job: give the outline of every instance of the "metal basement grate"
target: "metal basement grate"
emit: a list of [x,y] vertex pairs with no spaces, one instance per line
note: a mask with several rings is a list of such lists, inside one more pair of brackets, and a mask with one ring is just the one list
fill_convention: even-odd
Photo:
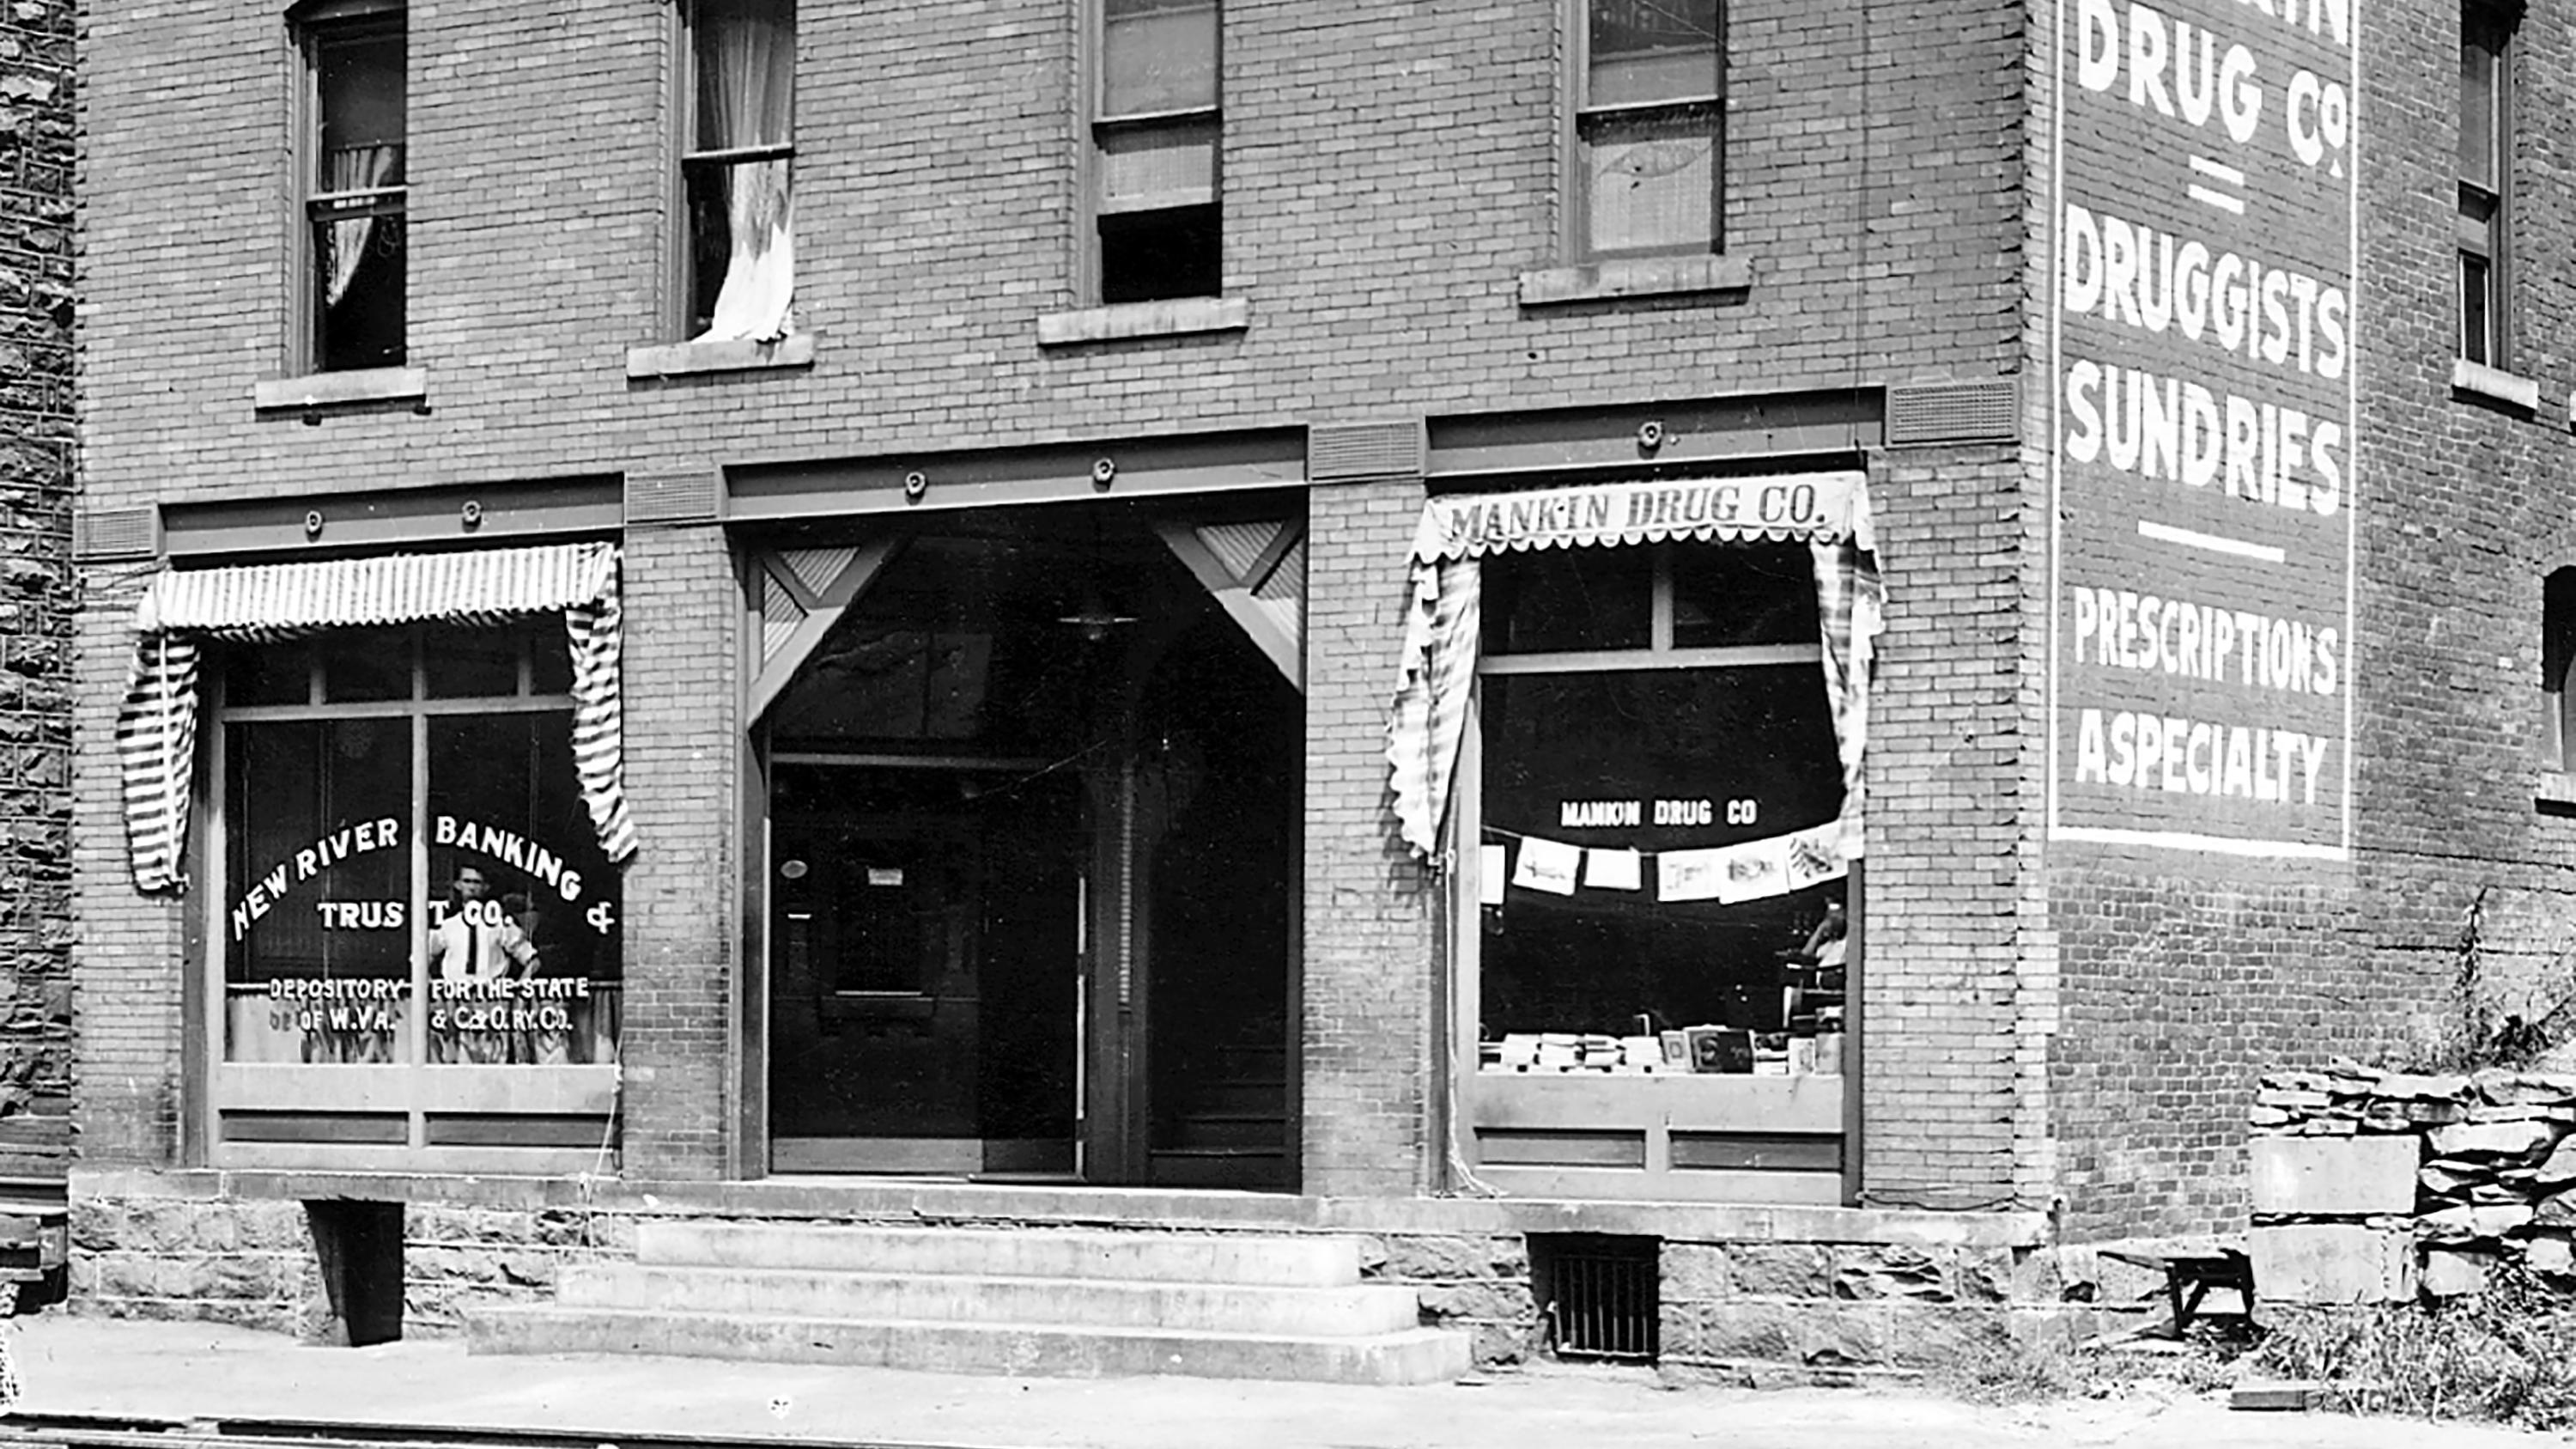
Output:
[[1545,1234],[1528,1238],[1534,1296],[1539,1306],[1542,1335],[1559,1358],[1653,1362],[1659,1351],[1659,1242],[1658,1238],[1588,1234]]

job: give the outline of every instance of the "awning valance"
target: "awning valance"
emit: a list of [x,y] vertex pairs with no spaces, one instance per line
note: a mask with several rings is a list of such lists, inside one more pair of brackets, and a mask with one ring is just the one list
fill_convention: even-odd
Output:
[[573,672],[573,765],[602,850],[622,862],[637,846],[623,785],[619,552],[603,543],[169,571],[154,579],[135,609],[135,662],[116,733],[132,867],[138,886],[149,891],[179,887],[194,763],[199,651],[202,640],[272,642],[332,629],[434,622],[484,626],[522,615],[563,614]]
[[1481,637],[1481,559],[1494,552],[1684,540],[1804,541],[1809,547],[1816,586],[1823,674],[1845,781],[1839,836],[1844,858],[1860,857],[1869,687],[1884,601],[1863,473],[1850,471],[1671,482],[1626,483],[1436,498],[1426,503],[1413,549],[1399,675],[1389,714],[1387,757],[1399,835],[1417,855],[1436,860],[1477,669]]
[[1456,495],[1429,500],[1418,528],[1412,556],[1421,563],[1476,558],[1503,551],[1680,540],[1854,542],[1865,551],[1873,548],[1863,475],[1856,470],[1764,476],[1602,484],[1523,492]]
[[285,638],[328,628],[370,627],[429,621],[472,623],[573,609],[614,593],[618,556],[612,544],[582,544],[182,570],[159,574],[136,609],[137,632],[186,631],[223,639]]

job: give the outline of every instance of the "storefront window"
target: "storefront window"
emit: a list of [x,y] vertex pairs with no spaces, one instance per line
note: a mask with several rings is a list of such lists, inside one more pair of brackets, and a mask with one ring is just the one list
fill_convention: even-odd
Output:
[[615,1060],[621,954],[614,872],[600,851],[574,776],[568,654],[561,624],[550,619],[510,628],[352,631],[307,645],[238,648],[225,662],[221,738],[225,1060],[243,1063],[572,1064]]
[[[1844,988],[1836,928],[1817,929],[1845,897],[1837,834],[1844,790],[1833,715],[1820,666],[1815,582],[1805,545],[1707,543],[1579,549],[1488,558],[1482,691],[1480,1031],[1483,1069],[1821,1071],[1838,1059]],[[1577,631],[1584,599],[1617,605],[1639,628]]]

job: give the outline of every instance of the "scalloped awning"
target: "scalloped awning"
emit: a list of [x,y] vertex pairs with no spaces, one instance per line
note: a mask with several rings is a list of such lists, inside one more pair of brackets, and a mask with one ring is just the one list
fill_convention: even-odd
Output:
[[1863,551],[1873,548],[1862,472],[1849,471],[1601,484],[1522,492],[1455,495],[1429,500],[1417,531],[1412,557],[1424,563],[1483,557],[1505,551],[1682,540],[1837,542],[1852,538]]

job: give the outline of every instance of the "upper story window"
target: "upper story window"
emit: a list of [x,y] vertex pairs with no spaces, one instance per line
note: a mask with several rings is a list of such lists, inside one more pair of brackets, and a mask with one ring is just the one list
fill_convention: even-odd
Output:
[[2576,693],[2569,689],[2571,670],[2576,670],[2576,566],[2553,570],[2544,581],[2542,660],[2542,688],[2545,700],[2542,741],[2542,764],[2545,769],[2563,772],[2576,771],[2576,701]]
[[1573,0],[1577,7],[1574,115],[1568,169],[1574,180],[1568,206],[1571,251],[1590,258],[1713,251],[1719,249],[1723,133],[1721,0]]
[[691,0],[687,7],[686,148],[681,160],[688,220],[679,294],[685,305],[684,336],[692,340],[771,341],[791,331],[794,261],[791,183],[795,49],[794,0]]
[[407,286],[406,45],[404,12],[398,5],[349,3],[308,6],[296,20],[306,77],[301,173],[308,283],[302,351],[308,370],[323,371],[398,366],[405,362]]
[[2510,24],[2494,9],[2473,5],[2462,12],[2459,111],[2459,168],[2457,233],[2460,312],[2460,357],[2499,368],[2506,366],[2505,287],[2509,275],[2508,242],[2511,104]]
[[1219,184],[1221,7],[1218,0],[1098,0],[1091,133],[1092,292],[1100,304],[1217,296],[1222,292]]

